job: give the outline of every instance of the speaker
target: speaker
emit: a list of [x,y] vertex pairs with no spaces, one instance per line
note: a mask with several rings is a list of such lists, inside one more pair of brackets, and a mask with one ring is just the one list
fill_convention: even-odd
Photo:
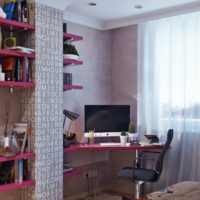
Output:
[[67,24],[65,23],[63,23],[63,32],[66,33],[67,33]]
[[6,48],[15,47],[16,45],[16,38],[14,37],[5,37],[3,41],[3,45],[5,49]]

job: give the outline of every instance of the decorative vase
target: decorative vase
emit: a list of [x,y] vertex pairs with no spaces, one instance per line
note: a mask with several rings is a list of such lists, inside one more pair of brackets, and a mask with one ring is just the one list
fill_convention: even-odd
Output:
[[137,140],[137,133],[128,133],[128,138],[129,142],[132,142]]
[[122,146],[125,146],[127,141],[127,136],[120,136],[120,142]]

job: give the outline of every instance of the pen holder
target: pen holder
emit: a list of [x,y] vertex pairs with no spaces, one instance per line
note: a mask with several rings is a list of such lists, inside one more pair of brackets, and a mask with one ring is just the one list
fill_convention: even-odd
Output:
[[94,144],[94,137],[89,137],[88,140],[88,142],[86,143],[90,144]]

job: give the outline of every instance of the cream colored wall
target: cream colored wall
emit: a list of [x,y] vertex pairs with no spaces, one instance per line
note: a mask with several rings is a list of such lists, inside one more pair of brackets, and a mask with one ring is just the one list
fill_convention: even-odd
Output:
[[[80,55],[80,59],[84,61],[84,66],[67,66],[64,71],[73,73],[73,82],[77,84],[83,84],[84,88],[83,91],[68,91],[64,93],[64,108],[71,110],[80,114],[80,118],[76,121],[74,127],[79,136],[80,140],[83,134],[84,123],[84,104],[131,104],[131,120],[136,124],[137,112],[137,26],[133,26],[117,29],[110,31],[99,31],[79,25],[68,23],[68,32],[84,36],[84,40],[79,42],[74,43],[79,51]],[[93,168],[98,169],[98,175],[95,183],[100,187],[104,185],[109,185],[108,189],[114,192],[133,194],[133,184],[131,183],[117,180],[117,173],[119,169],[125,166],[131,166],[134,158],[134,151],[116,151],[106,152],[95,152],[92,159],[91,152],[73,152],[65,154],[65,162],[73,163],[74,165],[88,170]],[[68,197],[77,194],[82,193],[87,191],[87,184],[83,176],[72,178],[64,180],[64,197]],[[92,166],[92,160],[96,159],[94,166]]]
[[[111,31],[99,31],[94,29],[71,23],[67,23],[67,32],[83,36],[84,40],[72,43],[77,47],[77,49],[80,55],[80,59],[85,63],[79,66],[67,66],[64,68],[64,72],[69,72],[73,74],[73,84],[83,85],[83,90],[73,90],[65,91],[63,96],[64,96],[63,108],[80,114],[80,117],[76,120],[72,129],[77,133],[79,141],[82,141],[84,130],[84,105],[91,104],[111,104],[112,93],[111,90],[111,50]],[[95,152],[93,156],[90,152],[77,152],[65,153],[64,160],[66,162],[72,163],[72,165],[86,170],[97,169],[98,175],[95,179],[95,187],[100,187],[110,182],[110,172],[108,158],[108,150],[103,152]],[[83,176],[76,177],[64,180],[64,197],[69,198],[69,196],[88,191],[87,190],[87,183]],[[67,129],[69,124],[69,120],[66,120],[65,129]],[[93,161],[96,163],[93,165]]]

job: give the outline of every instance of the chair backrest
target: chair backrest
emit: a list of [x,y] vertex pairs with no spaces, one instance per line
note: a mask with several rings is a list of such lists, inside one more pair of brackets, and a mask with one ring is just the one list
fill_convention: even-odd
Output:
[[167,135],[167,139],[164,145],[163,146],[163,147],[158,157],[159,160],[157,161],[156,166],[156,171],[160,174],[161,174],[163,166],[163,163],[164,157],[172,141],[173,137],[173,131],[174,133],[173,129],[169,129]]

